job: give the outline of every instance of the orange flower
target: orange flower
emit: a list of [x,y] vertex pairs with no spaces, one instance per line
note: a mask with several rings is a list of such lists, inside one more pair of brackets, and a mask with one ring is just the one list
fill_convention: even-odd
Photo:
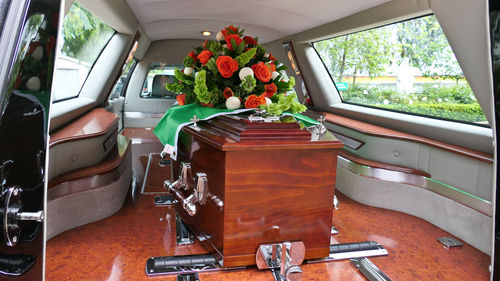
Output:
[[243,41],[239,36],[238,34],[229,34],[225,36],[225,40],[227,45],[227,47],[229,50],[233,50],[232,45],[232,40],[234,40],[237,46],[238,45]]
[[252,71],[253,69],[256,78],[265,83],[270,81],[271,77],[271,71],[269,67],[262,62],[259,63],[252,66]]
[[203,66],[204,65],[208,62],[213,54],[213,53],[207,50],[204,50],[200,52],[200,53],[197,57],[197,58]]
[[225,98],[226,99],[227,99],[232,96],[234,96],[234,93],[231,88],[227,87],[226,87],[223,92],[223,94]]
[[271,62],[269,65],[271,72],[274,71],[276,71],[276,67],[274,63],[275,62]]
[[273,83],[269,83],[271,84],[267,84],[263,87],[265,88],[265,92],[263,94],[264,96],[269,98],[273,96],[277,91],[277,86]]
[[277,60],[272,54],[271,52],[269,55],[269,59],[273,61],[276,61]]
[[176,99],[179,105],[185,105],[185,94],[180,94],[176,96]]
[[250,108],[256,108],[261,105],[266,105],[266,101],[264,96],[249,95],[245,103],[245,108],[249,109]]
[[228,78],[232,76],[234,72],[238,70],[238,63],[234,59],[229,56],[219,56],[216,61],[216,64],[218,69],[220,73],[224,78]]

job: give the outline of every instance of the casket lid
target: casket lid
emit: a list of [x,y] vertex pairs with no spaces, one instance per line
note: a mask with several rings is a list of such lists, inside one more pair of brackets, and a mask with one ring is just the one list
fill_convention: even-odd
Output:
[[314,146],[318,148],[339,148],[344,145],[335,138],[332,134],[328,132],[320,138],[313,136],[309,130],[301,127],[298,122],[262,122],[264,121],[253,122],[249,120],[247,115],[223,115],[204,122],[200,122],[195,126],[193,125],[184,127],[183,131],[188,133],[217,148],[224,151],[237,150],[243,150],[255,148],[262,149],[296,149]]

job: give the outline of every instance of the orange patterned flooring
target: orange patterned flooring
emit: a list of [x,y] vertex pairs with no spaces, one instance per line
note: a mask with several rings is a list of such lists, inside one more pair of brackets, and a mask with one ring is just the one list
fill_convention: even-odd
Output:
[[[151,279],[176,281],[175,276],[165,276],[148,278],[145,273],[145,262],[149,257],[158,256],[197,254],[207,252],[197,243],[185,246],[177,246],[175,240],[175,212],[173,207],[154,207],[153,198],[159,194],[145,193],[133,204],[129,199],[118,213],[108,218],[60,234],[47,242],[46,261],[46,280],[147,280]],[[340,208],[333,213],[333,223],[340,233],[332,236],[332,243],[342,243],[373,240],[382,244],[389,252],[389,256],[381,257],[370,257],[371,261],[393,280],[489,280],[489,271],[490,257],[467,244],[463,247],[447,250],[440,246],[436,239],[450,234],[419,218],[394,211],[366,206],[356,202],[337,191],[338,198],[341,203]],[[304,273],[302,280],[365,280],[363,276],[355,270],[348,260],[324,263],[302,265]],[[200,274],[200,281],[219,280],[274,280],[270,273],[251,267],[244,270]],[[161,178],[154,174],[154,168],[150,178]],[[158,192],[158,188],[148,191]]]

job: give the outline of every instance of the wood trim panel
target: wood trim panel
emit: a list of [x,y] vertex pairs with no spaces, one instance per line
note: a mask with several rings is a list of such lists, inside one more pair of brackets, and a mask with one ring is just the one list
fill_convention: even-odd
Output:
[[411,141],[420,143],[435,147],[485,162],[492,164],[494,160],[493,155],[464,147],[450,144],[444,142],[423,137],[390,129],[356,120],[342,116],[325,112],[320,113],[325,115],[327,121],[335,125],[341,126],[365,134],[380,137]]
[[116,114],[109,112],[102,108],[96,108],[54,133],[50,137],[50,147],[60,143],[99,136],[107,134],[110,131],[117,130],[119,118]]
[[431,178],[430,174],[426,172],[403,166],[396,165],[380,162],[359,157],[344,150],[339,150],[339,155],[351,161],[356,163],[374,168],[378,168],[383,169],[395,171],[402,172],[410,174],[418,175],[426,177]]
[[122,143],[121,147],[115,146],[112,151],[102,162],[98,164],[93,166],[62,174],[50,180],[48,184],[48,188],[50,189],[57,186],[62,183],[74,181],[78,179],[90,177],[97,176],[110,172],[117,169],[121,170],[123,165],[124,161],[130,153],[131,147],[131,141],[127,137],[121,136],[117,136],[125,139],[124,141],[118,143]]
[[152,128],[148,129],[144,128],[125,128],[121,133],[121,135],[125,136],[131,139],[133,144],[134,143],[139,143],[137,144],[146,143],[157,143],[161,144],[160,140],[157,137],[154,133]]

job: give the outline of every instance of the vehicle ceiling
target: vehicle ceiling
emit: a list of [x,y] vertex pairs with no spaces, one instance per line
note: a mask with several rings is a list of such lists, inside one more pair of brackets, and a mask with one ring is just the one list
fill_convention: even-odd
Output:
[[201,35],[201,31],[208,30],[215,33],[222,28],[231,24],[245,29],[247,34],[258,36],[260,43],[265,43],[307,30],[379,5],[390,0],[311,0],[307,1],[301,0],[256,0],[252,1],[234,0],[126,0],[128,5],[144,29],[151,41],[166,39],[206,39]]

